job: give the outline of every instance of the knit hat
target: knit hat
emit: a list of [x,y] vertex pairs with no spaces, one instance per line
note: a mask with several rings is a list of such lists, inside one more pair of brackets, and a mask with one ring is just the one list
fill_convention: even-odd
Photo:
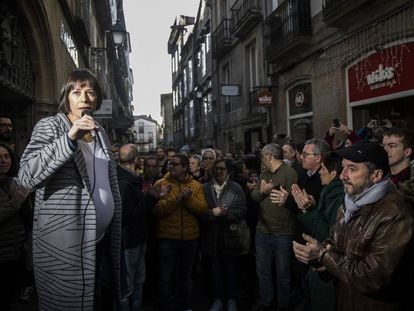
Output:
[[184,145],[183,145],[179,151],[182,152],[186,152],[187,154],[190,153],[190,147],[186,144]]

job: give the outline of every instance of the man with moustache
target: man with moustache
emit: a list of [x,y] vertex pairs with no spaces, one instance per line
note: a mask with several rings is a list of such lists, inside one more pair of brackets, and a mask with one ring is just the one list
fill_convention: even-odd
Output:
[[338,310],[403,310],[408,309],[407,301],[410,297],[409,288],[405,284],[412,280],[413,231],[414,227],[413,217],[409,207],[402,196],[395,188],[387,175],[389,171],[388,157],[386,152],[380,145],[366,141],[362,141],[336,152],[342,159],[343,170],[340,177],[343,182],[346,195],[343,206],[338,210],[336,223],[332,226],[330,239],[320,244],[316,239],[304,234],[305,244],[293,243],[294,252],[297,259],[320,270],[325,270],[337,279]]

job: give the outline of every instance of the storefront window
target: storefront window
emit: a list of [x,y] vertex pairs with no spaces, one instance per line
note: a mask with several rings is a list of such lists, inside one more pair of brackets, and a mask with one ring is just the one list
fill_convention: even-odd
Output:
[[304,117],[300,118],[292,119],[289,120],[289,124],[291,135],[290,135],[294,142],[300,142],[304,141],[313,137],[312,122],[312,117]]
[[305,82],[300,84],[296,85],[289,89],[287,93],[288,101],[288,111],[289,129],[291,138],[296,142],[304,141],[313,137],[313,126],[312,97],[312,91],[310,82]]

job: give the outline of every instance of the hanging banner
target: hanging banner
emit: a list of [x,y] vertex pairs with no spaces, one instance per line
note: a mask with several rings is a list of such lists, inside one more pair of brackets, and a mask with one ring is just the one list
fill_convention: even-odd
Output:
[[258,94],[256,104],[258,106],[268,108],[272,106],[273,96],[272,98],[272,93],[268,91],[263,91]]
[[409,42],[383,49],[374,53],[352,65],[347,69],[348,97],[350,105],[359,105],[402,97],[414,94],[414,77],[413,73],[414,67],[414,42]]

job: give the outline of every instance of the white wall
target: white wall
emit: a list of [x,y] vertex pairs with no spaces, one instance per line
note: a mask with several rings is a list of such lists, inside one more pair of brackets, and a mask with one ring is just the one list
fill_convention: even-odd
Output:
[[[151,132],[153,133],[153,142],[150,146],[150,144],[137,144],[139,152],[149,152],[154,150],[158,143],[157,138],[157,127],[156,123],[145,119],[138,119],[134,121],[134,130],[136,131],[137,135],[137,139],[138,143],[140,140],[139,125],[140,121],[144,123],[144,141],[148,141],[148,133]],[[151,145],[153,150],[150,150]]]

